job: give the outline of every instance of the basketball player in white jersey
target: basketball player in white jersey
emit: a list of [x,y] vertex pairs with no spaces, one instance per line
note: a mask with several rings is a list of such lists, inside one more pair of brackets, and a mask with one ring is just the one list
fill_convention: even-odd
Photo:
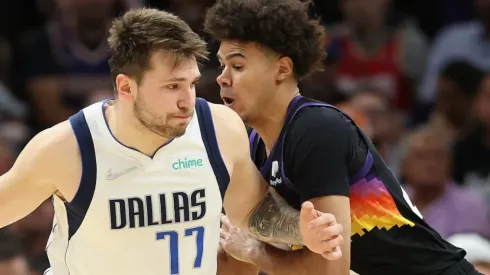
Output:
[[247,134],[240,118],[227,107],[208,103],[195,97],[195,85],[200,76],[197,61],[206,57],[206,45],[182,20],[168,13],[150,9],[132,10],[114,22],[110,32],[109,43],[113,52],[109,61],[116,91],[116,99],[97,103],[86,108],[66,121],[42,132],[32,139],[20,155],[12,169],[0,178],[0,228],[25,217],[45,200],[52,196],[55,210],[53,230],[46,246],[52,269],[46,273],[57,275],[103,275],[168,274],[203,275],[216,274],[221,215],[223,203],[227,214],[234,224],[248,230],[252,220],[262,226],[249,232],[266,242],[306,245],[313,251],[333,260],[339,257],[337,248],[342,241],[340,235],[342,229],[331,216],[315,211],[310,204],[299,212],[290,208],[279,198],[271,193],[250,159]]

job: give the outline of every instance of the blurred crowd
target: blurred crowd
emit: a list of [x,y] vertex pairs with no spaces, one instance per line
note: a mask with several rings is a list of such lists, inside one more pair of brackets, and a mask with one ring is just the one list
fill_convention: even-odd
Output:
[[[310,13],[322,19],[327,31],[325,70],[310,76],[300,82],[302,94],[340,107],[354,119],[371,138],[387,163],[403,184],[406,191],[427,222],[444,237],[467,251],[467,258],[485,274],[490,274],[490,129],[490,0],[317,0]],[[195,31],[206,37],[202,30],[202,21],[205,10],[213,0],[25,0],[21,1],[3,1],[0,5],[0,174],[8,171],[26,142],[35,134],[64,120],[85,106],[113,95],[107,61],[109,54],[106,37],[112,19],[131,7],[150,6],[171,11],[186,20]],[[9,227],[0,239],[0,275],[39,275],[49,265],[44,250],[51,230],[53,211],[51,201],[46,201],[32,214]],[[217,61],[212,59],[202,67],[202,78],[197,88],[197,95],[220,104],[219,88],[215,80],[219,72]],[[219,44],[209,40],[212,58]]]

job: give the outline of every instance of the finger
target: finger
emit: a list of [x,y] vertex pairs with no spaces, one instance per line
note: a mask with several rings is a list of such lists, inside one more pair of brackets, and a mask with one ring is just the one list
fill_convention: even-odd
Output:
[[339,246],[332,251],[328,252],[327,252],[321,255],[325,258],[331,261],[334,261],[339,259],[342,258],[342,251]]
[[338,247],[344,243],[344,240],[342,236],[340,235],[337,236],[332,238],[328,240],[325,240],[320,243],[323,247],[322,251],[331,251],[337,247]]
[[321,240],[327,240],[340,235],[343,233],[343,226],[340,224],[335,224],[335,225],[319,227],[315,228],[317,236],[319,236],[323,239]]
[[232,226],[227,216],[226,215],[222,215],[221,218],[222,228],[226,228],[224,229],[229,230],[233,227]]
[[321,212],[315,209],[312,209],[310,212],[313,218],[317,218],[321,216],[323,213],[324,212]]
[[335,216],[329,213],[325,213],[319,212],[315,210],[316,212],[321,213],[318,217],[309,222],[308,226],[310,227],[308,228],[312,228],[324,225],[331,225],[336,224],[336,220]]
[[[344,237],[341,236],[343,235],[339,235],[327,240],[322,242],[329,248],[328,250],[332,250],[334,248],[340,246],[344,244]],[[327,250],[326,248],[325,251],[327,251]]]
[[313,205],[311,202],[307,201],[302,204],[302,205],[300,213],[300,220],[302,220],[304,222],[308,222],[315,219],[316,218],[315,214],[315,210]]
[[309,201],[305,201],[302,205],[302,210],[304,210],[308,212],[311,212],[309,211],[314,210],[314,205]]
[[337,260],[341,258],[342,257],[342,253],[340,247],[336,247],[333,251],[323,253],[322,256],[323,257],[328,260]]
[[309,214],[311,216],[310,218],[314,219],[318,217],[317,211],[314,209],[314,205],[309,201],[303,202],[301,212],[305,215]]
[[220,238],[222,238],[226,240],[227,239],[231,236],[230,235],[226,230],[221,229],[220,232]]

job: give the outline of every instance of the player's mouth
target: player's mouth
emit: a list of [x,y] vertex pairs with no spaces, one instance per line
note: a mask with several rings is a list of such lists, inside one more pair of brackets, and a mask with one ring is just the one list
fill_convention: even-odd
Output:
[[173,117],[179,119],[185,119],[183,120],[188,119],[192,116],[188,115],[177,115]]
[[234,101],[234,99],[227,97],[222,97],[223,103],[224,101],[225,106],[229,107],[233,105]]

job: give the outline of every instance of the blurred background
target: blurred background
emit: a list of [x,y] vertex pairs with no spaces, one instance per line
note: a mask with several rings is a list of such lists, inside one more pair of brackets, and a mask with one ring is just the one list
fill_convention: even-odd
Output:
[[[490,274],[490,122],[490,0],[316,0],[310,14],[320,17],[328,32],[325,48],[328,53],[324,71],[310,76],[301,83],[301,94],[340,106],[365,130],[424,217],[445,238],[468,251],[467,258],[485,274]],[[64,120],[85,106],[112,95],[107,59],[109,55],[106,36],[112,19],[131,7],[150,6],[171,11],[186,20],[202,36],[202,22],[205,10],[213,1],[207,0],[23,0],[19,1],[3,1],[0,5],[0,174],[8,171],[21,149],[33,135]],[[49,266],[44,250],[51,229],[53,212],[49,199],[29,216],[9,227],[0,240],[0,275],[39,275]],[[203,78],[197,89],[198,96],[220,104],[219,88],[215,81],[218,71],[217,60],[210,60],[202,69]],[[219,47],[215,41],[208,41],[212,58]]]

